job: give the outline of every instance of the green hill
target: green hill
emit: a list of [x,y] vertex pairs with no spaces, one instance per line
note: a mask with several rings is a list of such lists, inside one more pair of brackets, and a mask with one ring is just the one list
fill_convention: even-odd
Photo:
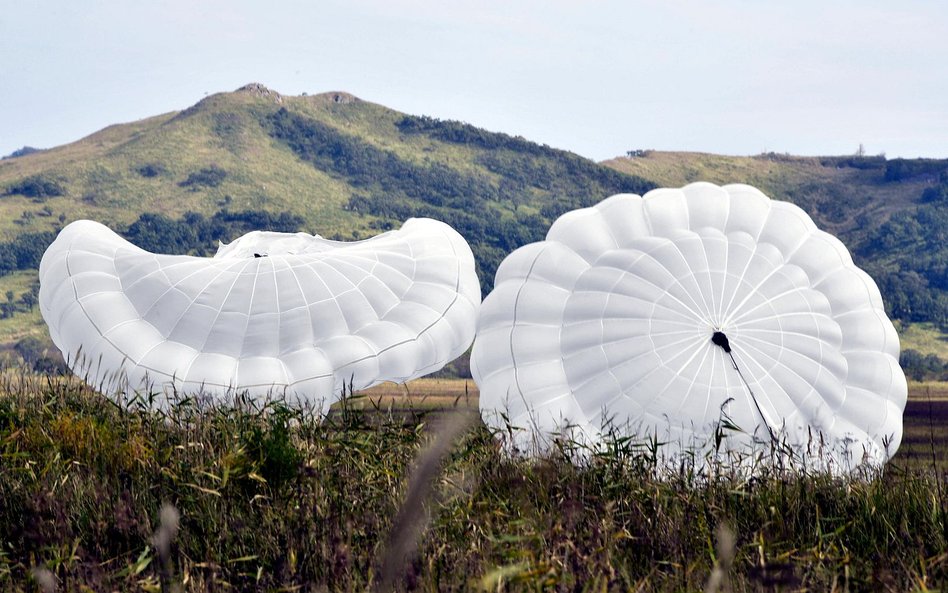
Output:
[[467,234],[488,274],[512,247],[541,236],[543,226],[564,210],[594,203],[616,191],[645,191],[653,186],[641,178],[617,172],[567,152],[460,124],[410,116],[337,92],[313,96],[285,97],[254,83],[235,92],[212,95],[186,110],[110,127],[70,145],[0,160],[0,236],[10,241],[25,234],[51,231],[76,218],[92,218],[123,230],[147,212],[174,219],[191,212],[233,222],[235,213],[262,210],[301,218],[300,227],[329,237],[358,238],[390,227],[410,216],[438,216]]
[[[25,150],[0,162],[0,272],[0,293],[13,289],[15,301],[21,293],[25,275],[11,272],[34,269],[56,230],[73,219],[88,218],[103,221],[146,249],[181,253],[212,253],[218,239],[228,241],[250,229],[303,230],[338,239],[358,239],[389,229],[412,216],[431,216],[450,223],[467,237],[475,253],[485,292],[489,289],[497,264],[515,247],[542,237],[551,221],[566,210],[591,205],[616,192],[645,192],[654,185],[567,152],[463,124],[406,115],[340,92],[294,97],[283,96],[256,83],[233,92],[212,95],[185,110],[109,127],[75,143],[43,151]],[[0,341],[9,342],[43,328],[34,311],[32,321],[0,319]]]
[[465,124],[403,114],[342,92],[290,97],[253,83],[234,92],[211,95],[187,109],[105,129],[71,144],[46,150],[24,149],[0,161],[0,290],[1,344],[44,332],[44,325],[29,304],[36,264],[57,230],[70,221],[87,217],[105,222],[144,248],[167,252],[206,254],[214,251],[217,239],[228,241],[249,229],[304,230],[337,239],[358,239],[389,229],[411,216],[429,216],[446,221],[467,237],[475,253],[484,291],[488,291],[497,265],[513,248],[541,238],[557,215],[621,192],[642,193],[655,186],[679,186],[692,181],[743,182],[758,186],[773,197],[799,203],[824,228],[839,235],[880,284],[892,314],[904,322],[904,332],[921,353],[948,357],[948,343],[936,328],[948,326],[948,239],[948,216],[940,214],[948,192],[948,161],[887,159],[883,157],[796,157],[772,154],[749,157],[643,151],[598,164],[574,154]]

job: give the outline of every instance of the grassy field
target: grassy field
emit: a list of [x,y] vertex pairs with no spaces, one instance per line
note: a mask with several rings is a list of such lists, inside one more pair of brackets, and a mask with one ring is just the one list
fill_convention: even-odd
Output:
[[937,325],[930,323],[909,323],[901,322],[896,325],[899,334],[902,350],[913,349],[924,355],[934,354],[943,360],[948,360],[948,334],[938,329]]
[[477,419],[473,383],[424,380],[405,386],[384,385],[346,399],[325,418],[273,404],[260,406],[245,402],[231,409],[210,409],[185,400],[162,414],[134,404],[123,410],[73,380],[7,372],[0,379],[0,590],[257,591],[473,590],[478,591],[883,591],[938,590],[948,582],[948,500],[945,496],[948,384],[913,385],[903,449],[883,471],[843,477],[764,470],[753,480],[720,466],[712,474],[663,470],[635,443],[618,441],[580,465],[571,462],[568,446],[535,460],[502,454],[493,435]]
[[[12,316],[0,319],[0,347],[10,347],[22,338],[32,335],[48,340],[48,332],[47,327],[40,314],[39,306],[35,306],[32,310],[25,309],[16,311]],[[7,291],[13,291],[16,300],[24,293],[29,291],[31,283],[37,280],[37,272],[33,270],[19,271],[0,277],[0,298],[4,298]]]

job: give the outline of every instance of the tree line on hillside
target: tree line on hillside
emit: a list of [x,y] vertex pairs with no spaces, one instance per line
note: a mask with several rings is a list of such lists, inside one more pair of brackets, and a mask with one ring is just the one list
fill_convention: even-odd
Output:
[[17,270],[37,269],[43,254],[58,234],[54,231],[44,231],[42,232],[30,232],[20,234],[10,241],[0,243],[0,276],[5,275]]
[[502,148],[525,154],[557,158],[562,152],[545,145],[535,143],[518,136],[512,136],[502,133],[491,132],[459,121],[443,120],[426,116],[414,116],[408,115],[400,119],[395,125],[402,134],[423,134],[439,141],[449,143],[466,145],[489,150]]
[[655,184],[637,176],[624,174],[569,152],[534,143],[522,138],[484,130],[465,123],[422,116],[405,116],[394,125],[405,135],[425,135],[434,140],[484,149],[483,153],[476,158],[477,162],[492,172],[503,177],[507,187],[506,198],[516,200],[516,193],[533,188],[556,193],[594,193],[599,186],[615,193],[644,193],[654,188]]
[[305,222],[302,217],[286,212],[275,213],[259,210],[230,211],[223,208],[209,217],[193,212],[188,212],[178,219],[172,219],[160,214],[144,213],[122,233],[126,239],[145,250],[157,253],[184,254],[203,256],[216,253],[219,241],[227,241],[254,230],[265,230],[279,232],[297,232],[303,228]]
[[[948,168],[948,159],[928,159],[924,158],[910,159],[899,158],[888,159],[883,155],[869,156],[856,154],[848,156],[834,156],[820,157],[819,162],[823,167],[850,168],[865,170],[876,170],[880,172],[879,182],[887,183],[892,182],[898,182],[912,178],[925,177],[937,178],[944,171]],[[796,157],[787,156],[785,160],[792,162]],[[768,153],[765,157],[773,155],[773,153]],[[771,160],[783,160],[774,158]]]
[[635,176],[626,175],[569,153],[503,134],[491,133],[469,125],[426,118],[404,117],[394,125],[404,135],[425,135],[439,142],[466,144],[485,150],[473,162],[481,167],[463,171],[432,160],[412,161],[307,116],[294,113],[284,108],[262,119],[272,137],[286,144],[298,157],[357,188],[348,201],[348,210],[377,219],[369,224],[380,229],[390,228],[411,217],[429,217],[444,221],[458,230],[471,243],[484,292],[490,291],[497,266],[508,253],[525,244],[542,238],[555,217],[569,210],[592,205],[612,194],[625,192],[644,193],[655,185]]
[[[146,250],[158,253],[204,255],[216,252],[218,240],[231,240],[251,230],[268,230],[280,232],[298,232],[304,225],[303,217],[287,212],[274,213],[260,210],[231,211],[223,209],[208,217],[196,212],[186,212],[179,220],[155,213],[144,213],[125,229],[120,229],[119,233],[134,244]],[[58,231],[24,233],[9,241],[0,243],[0,276],[19,270],[37,269],[45,251],[55,238]]]
[[898,212],[886,222],[871,232],[855,252],[860,263],[877,280],[890,316],[908,321],[932,321],[943,330],[948,330],[948,171],[942,171],[937,184],[924,190],[916,207]]
[[486,176],[464,173],[439,163],[418,164],[402,158],[390,151],[381,149],[356,137],[341,132],[329,125],[311,118],[280,109],[265,120],[271,136],[283,142],[300,158],[311,163],[317,168],[342,178],[357,189],[406,197],[434,206],[462,209],[476,208],[479,202],[499,199],[497,189]]

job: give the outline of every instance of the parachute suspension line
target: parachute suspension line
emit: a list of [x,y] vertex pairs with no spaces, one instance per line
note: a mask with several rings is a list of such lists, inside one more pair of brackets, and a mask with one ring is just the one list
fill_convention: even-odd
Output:
[[756,397],[753,391],[738,365],[734,356],[727,337],[723,332],[715,331],[712,336],[711,340],[713,344],[720,346],[729,357],[735,371],[736,370],[744,385],[750,395],[759,416],[767,429],[772,441],[776,442],[776,436],[768,421],[764,415]]
[[726,352],[730,358],[734,369],[737,371],[754,404],[759,416],[767,429],[772,441],[776,442],[777,439],[775,434],[769,423],[764,415],[756,397],[752,389],[737,364],[733,354],[730,350],[726,350]]

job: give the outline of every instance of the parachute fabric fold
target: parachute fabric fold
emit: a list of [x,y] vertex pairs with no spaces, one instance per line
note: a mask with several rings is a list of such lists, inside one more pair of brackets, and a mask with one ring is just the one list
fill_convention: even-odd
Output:
[[[819,464],[846,470],[862,462],[881,463],[893,454],[900,443],[907,385],[898,361],[899,342],[874,281],[855,265],[841,241],[817,228],[808,215],[795,205],[772,200],[751,186],[698,183],[679,189],[658,189],[644,196],[616,195],[593,207],[567,213],[554,222],[545,240],[516,249],[498,268],[494,290],[481,306],[471,364],[485,421],[496,427],[517,426],[518,444],[549,442],[550,434],[570,428],[583,439],[596,443],[606,431],[616,429],[668,443],[670,454],[706,445],[723,424],[740,427],[729,436],[729,446],[739,450],[778,441]],[[716,331],[729,341],[729,351],[711,341]]]
[[384,381],[402,382],[433,372],[465,351],[473,339],[480,291],[471,250],[463,238],[446,224],[430,219],[410,219],[399,229],[357,242],[336,242],[303,233],[252,232],[219,249],[212,258],[152,254],[129,243],[103,225],[90,221],[77,221],[65,227],[45,253],[40,266],[40,307],[53,339],[75,373],[105,393],[173,389],[222,396],[246,390],[254,396],[278,394],[318,404],[330,404],[350,381],[356,390]]

